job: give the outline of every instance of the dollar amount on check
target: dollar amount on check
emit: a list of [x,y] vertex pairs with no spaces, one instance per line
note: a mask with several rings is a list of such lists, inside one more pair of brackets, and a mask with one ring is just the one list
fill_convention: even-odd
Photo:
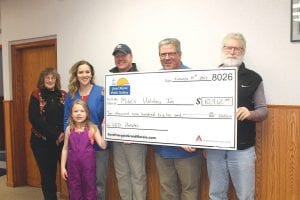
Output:
[[237,69],[229,68],[221,69],[199,70],[187,70],[165,71],[141,73],[125,73],[109,74],[105,75],[105,132],[106,140],[120,142],[129,141],[135,143],[140,143],[158,145],[180,146],[187,145],[199,148],[232,149],[233,150],[237,148],[236,137],[236,115],[235,115],[237,103]]

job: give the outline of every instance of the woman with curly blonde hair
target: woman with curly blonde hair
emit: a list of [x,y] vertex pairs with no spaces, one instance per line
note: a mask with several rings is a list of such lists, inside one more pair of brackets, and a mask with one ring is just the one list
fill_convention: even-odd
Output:
[[[70,76],[68,88],[68,93],[66,97],[64,119],[64,128],[68,127],[68,118],[70,115],[71,108],[74,103],[76,99],[81,99],[85,101],[90,111],[89,117],[92,122],[98,126],[101,133],[101,125],[103,120],[104,114],[104,104],[103,87],[95,84],[94,78],[95,74],[94,68],[88,61],[82,60],[77,62],[71,67],[70,71]],[[97,199],[105,200],[105,193],[106,179],[108,171],[108,150],[102,150],[95,142],[94,147],[96,151],[96,161],[97,169],[96,167],[97,187]]]
[[80,83],[78,79],[77,74],[79,66],[84,65],[85,65],[89,66],[91,74],[90,83],[88,86],[90,87],[90,84],[94,84],[94,69],[92,65],[88,62],[84,60],[80,60],[82,61],[77,62],[71,67],[70,72],[69,70],[71,76],[69,80],[69,82],[68,89],[70,94],[73,99],[75,95],[75,92],[79,90],[80,86]]

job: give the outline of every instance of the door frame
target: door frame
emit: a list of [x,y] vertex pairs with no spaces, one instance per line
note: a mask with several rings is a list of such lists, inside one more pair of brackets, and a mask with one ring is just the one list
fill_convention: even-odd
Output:
[[26,173],[24,173],[24,169],[26,169],[25,141],[23,112],[24,112],[24,100],[22,96],[23,84],[22,86],[23,78],[23,70],[21,64],[21,58],[22,50],[26,49],[35,48],[50,47],[54,47],[55,51],[55,55],[57,55],[57,39],[52,37],[51,39],[42,39],[40,38],[34,41],[24,41],[23,43],[13,44],[11,46],[12,74],[12,92],[13,98],[11,110],[10,133],[11,131],[10,140],[10,144],[6,144],[7,150],[7,156],[11,157],[10,161],[12,162],[6,164],[13,167],[7,170],[7,178],[8,176],[7,182],[12,186],[17,186],[26,185]]
[[[4,123],[4,108],[3,110],[4,104],[3,106],[4,95],[0,95],[0,124],[0,150],[5,150],[5,140]],[[0,62],[2,62],[2,74],[0,74],[1,79],[2,83],[2,87],[3,85],[3,64],[2,60],[4,59],[1,59]],[[2,53],[2,44],[0,44],[0,49]],[[4,88],[1,89],[4,90]]]

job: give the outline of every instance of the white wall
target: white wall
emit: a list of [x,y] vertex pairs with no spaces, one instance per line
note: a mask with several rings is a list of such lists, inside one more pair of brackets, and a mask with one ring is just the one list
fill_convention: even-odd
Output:
[[[1,48],[0,55],[1,53],[0,58],[0,96],[3,96],[4,95],[3,88],[3,78],[2,78],[3,76],[2,67],[3,69],[2,64],[2,50]],[[0,45],[1,43],[2,45],[1,40],[2,42],[1,35],[2,35],[1,32],[0,30]],[[1,31],[1,14],[0,16],[0,29]],[[0,6],[0,10],[1,12],[1,8]]]
[[213,68],[219,64],[220,44],[224,35],[234,31],[243,33],[247,40],[247,50],[245,60],[247,66],[255,70],[263,76],[268,104],[300,105],[300,89],[298,89],[300,69],[300,43],[290,43],[290,0],[185,0],[154,0],[148,1],[134,0],[2,0],[1,5],[4,87],[4,93],[5,99],[12,99],[11,82],[11,67],[9,51],[9,42],[19,40],[52,35],[57,35],[58,43],[58,68],[63,80],[63,87],[66,88],[69,76],[68,71],[71,65],[80,59],[85,59],[91,62],[96,68],[97,82],[103,86],[104,75],[114,64],[111,53],[115,45],[119,43],[127,43],[133,50],[134,60],[142,71],[153,71],[161,68],[158,56],[158,42],[167,37],[177,37],[182,42],[183,59],[184,63],[194,68]]

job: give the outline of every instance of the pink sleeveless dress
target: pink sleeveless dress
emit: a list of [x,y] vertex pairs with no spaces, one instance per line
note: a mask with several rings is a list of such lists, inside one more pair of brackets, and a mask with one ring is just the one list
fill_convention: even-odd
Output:
[[96,169],[95,152],[89,136],[88,130],[86,127],[83,132],[76,132],[73,128],[70,132],[68,144],[67,170],[68,172],[68,184],[69,196],[70,200],[96,200],[96,192],[97,194],[96,186]]

